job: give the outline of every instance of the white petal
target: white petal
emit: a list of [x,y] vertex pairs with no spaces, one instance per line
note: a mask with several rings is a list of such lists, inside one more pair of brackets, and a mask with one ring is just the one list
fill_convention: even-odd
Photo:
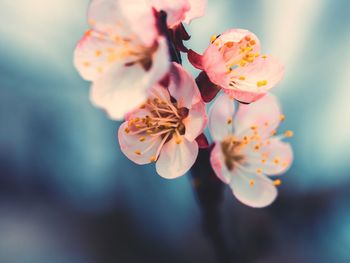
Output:
[[118,134],[118,138],[121,150],[129,159],[138,164],[144,164],[151,163],[153,158],[156,156],[157,150],[161,143],[161,136],[154,137],[150,136],[144,137],[147,138],[143,141],[140,140],[141,135],[131,135],[130,132],[128,134],[125,130],[129,123],[125,122],[119,127]]
[[214,141],[221,141],[228,135],[232,133],[232,124],[233,120],[232,120],[235,110],[234,104],[232,100],[225,94],[221,94],[218,98],[216,98],[209,112],[209,122],[208,126],[212,137]]
[[185,132],[185,136],[187,140],[192,141],[196,139],[203,131],[205,128],[207,122],[206,109],[204,102],[199,102],[190,109],[187,117],[183,120],[183,124],[184,124],[186,128]]
[[276,199],[277,195],[277,189],[274,185],[272,181],[263,175],[259,175],[255,173],[241,170],[240,168],[236,168],[232,174],[230,185],[232,189],[233,193],[238,200],[247,205],[253,207],[259,208],[264,207],[269,205]]
[[167,72],[169,66],[167,46],[164,38],[160,38],[158,49],[153,56],[153,63],[151,69],[147,71],[138,63],[131,66],[126,66],[122,61],[115,62],[113,66],[94,83],[91,90],[91,100],[96,106],[105,110],[112,119],[118,120],[123,119],[125,114],[129,111],[138,106],[147,98],[146,90],[162,79]]
[[262,173],[268,175],[279,175],[286,172],[292,164],[293,160],[293,152],[291,147],[289,143],[282,142],[280,139],[275,137],[267,140],[264,142],[262,147],[260,148],[258,156],[254,158],[247,159],[247,164],[249,165],[248,169],[252,171],[261,170]]
[[191,6],[190,10],[186,13],[186,16],[184,22],[188,24],[194,19],[200,17],[204,15],[206,10],[207,4],[207,0],[189,0],[190,6]]
[[179,144],[176,143],[176,139],[174,138],[168,142],[164,145],[160,153],[159,158],[156,164],[156,169],[158,174],[163,177],[167,179],[173,179],[183,175],[192,167],[197,157],[198,153],[198,145],[196,141],[190,142],[183,138],[182,142]]
[[241,104],[235,118],[235,134],[241,137],[248,134],[253,132],[250,128],[254,127],[262,138],[267,138],[271,136],[278,126],[280,122],[281,116],[280,106],[278,102],[276,97],[271,94],[267,94],[267,95],[255,102],[248,105]]

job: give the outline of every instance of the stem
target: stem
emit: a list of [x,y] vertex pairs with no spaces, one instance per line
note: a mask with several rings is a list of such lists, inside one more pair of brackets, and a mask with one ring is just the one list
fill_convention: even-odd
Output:
[[194,165],[191,169],[191,177],[193,184],[196,197],[201,208],[203,219],[203,228],[206,235],[211,241],[220,263],[230,262],[231,255],[226,243],[221,225],[220,206],[223,196],[223,189],[224,185],[215,175],[210,164],[210,149],[200,149],[197,159]]

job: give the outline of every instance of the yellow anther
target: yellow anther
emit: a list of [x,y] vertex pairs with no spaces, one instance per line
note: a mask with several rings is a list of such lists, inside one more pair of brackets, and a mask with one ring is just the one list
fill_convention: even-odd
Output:
[[275,158],[274,161],[275,164],[278,165],[280,161],[279,158]]
[[103,72],[103,68],[101,67],[97,67],[96,69],[98,73],[102,73]]
[[280,121],[284,121],[286,117],[284,117],[286,116],[282,114],[280,117]]
[[177,143],[175,144],[181,144],[182,143],[182,139],[181,138],[177,138],[175,142]]
[[265,59],[268,57],[265,55],[263,55],[262,58]]
[[256,130],[258,127],[254,125],[250,127],[252,130]]
[[210,43],[214,43],[214,42],[217,38],[217,36],[216,35],[212,35],[212,37],[210,39]]
[[129,131],[131,130],[127,127],[123,130],[127,133],[131,132]]
[[251,37],[250,36],[246,36],[245,39],[246,41],[250,41],[251,39]]
[[262,163],[266,163],[266,159],[262,159],[261,161]]
[[247,63],[243,60],[241,60],[240,65],[242,67],[244,67],[246,64]]
[[250,180],[249,183],[249,184],[252,188],[255,184],[255,181],[254,180]]
[[250,63],[254,62],[254,57],[250,57],[246,60]]
[[255,145],[254,148],[255,150],[259,150],[260,149],[260,145]]
[[150,159],[151,162],[155,162],[157,158],[155,157],[157,156],[151,156]]
[[294,134],[293,131],[289,130],[285,132],[284,135],[286,137],[293,137]]
[[276,186],[280,186],[282,183],[283,182],[279,179],[275,179],[277,180],[274,180],[273,184]]
[[240,75],[239,80],[243,80],[242,81],[246,79],[246,77],[245,76],[241,76]]
[[228,118],[227,120],[227,124],[230,125],[232,122],[232,118]]
[[96,57],[99,57],[102,53],[100,50],[96,50],[95,53]]
[[257,174],[262,174],[262,169],[260,168],[259,167],[256,171]]
[[267,80],[261,80],[257,82],[257,86],[260,87],[267,85]]
[[134,153],[137,155],[141,155],[141,151],[140,150],[136,150]]
[[140,137],[139,140],[141,142],[143,142],[147,139],[144,137]]
[[91,63],[90,65],[90,62],[85,62],[82,64],[86,67],[90,67]]
[[249,42],[251,44],[249,45],[253,45],[252,46],[256,44],[256,41],[254,39]]
[[259,53],[255,53],[254,55],[255,57],[259,57],[261,55]]

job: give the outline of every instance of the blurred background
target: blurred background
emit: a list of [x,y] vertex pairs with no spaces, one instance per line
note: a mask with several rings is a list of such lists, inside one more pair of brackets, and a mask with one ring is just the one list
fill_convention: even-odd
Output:
[[[93,107],[89,101],[89,83],[82,80],[72,65],[72,54],[76,43],[87,28],[86,15],[89,0],[61,1],[35,0],[0,0],[0,254],[0,263],[45,263],[218,262],[214,247],[203,231],[201,210],[196,200],[189,175],[170,181],[158,177],[152,166],[138,166],[127,160],[119,150],[116,134],[119,123],[109,120],[102,111]],[[210,0],[205,18],[196,20],[187,28],[193,38],[186,44],[200,53],[207,47],[210,37],[231,27],[246,28],[256,33],[261,40],[264,53],[270,53],[281,59],[286,66],[285,78],[274,91],[280,98],[287,118],[281,129],[294,129],[295,137],[291,139],[295,153],[295,164],[284,177],[277,202],[265,209],[254,209],[240,205],[226,186],[220,210],[220,225],[232,256],[232,262],[277,263],[350,262],[350,94],[350,1],[346,0],[263,0]]]

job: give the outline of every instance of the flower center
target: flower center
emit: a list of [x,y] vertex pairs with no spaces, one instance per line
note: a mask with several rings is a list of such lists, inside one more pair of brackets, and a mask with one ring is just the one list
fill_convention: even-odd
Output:
[[139,141],[144,141],[147,136],[161,136],[165,142],[169,141],[174,136],[176,136],[176,141],[179,145],[181,142],[181,136],[185,134],[185,126],[182,121],[187,117],[188,113],[188,108],[178,108],[176,102],[172,102],[167,100],[168,99],[154,98],[150,98],[139,108],[145,110],[148,114],[141,117],[137,117],[133,118],[128,121],[128,125],[125,131],[133,135],[140,135]]
[[233,170],[235,164],[242,164],[244,161],[244,156],[241,152],[242,148],[247,144],[243,142],[238,140],[235,136],[231,135],[230,135],[224,139],[221,143],[222,152],[224,156],[225,160],[225,164],[229,170]]

